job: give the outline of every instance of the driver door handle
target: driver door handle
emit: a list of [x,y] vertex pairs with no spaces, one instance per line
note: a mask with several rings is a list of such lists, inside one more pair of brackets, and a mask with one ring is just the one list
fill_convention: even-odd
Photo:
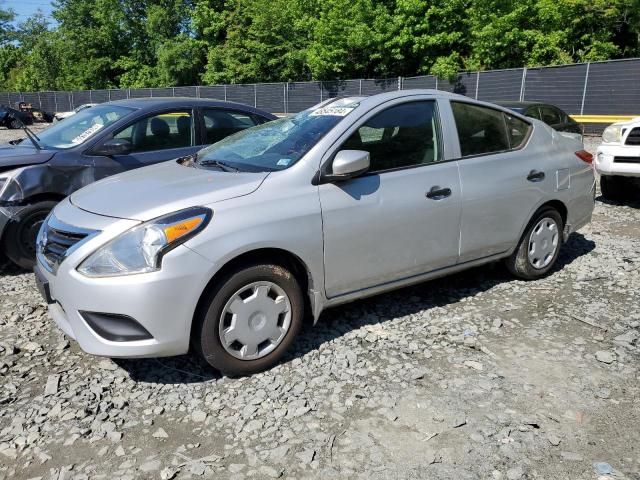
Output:
[[545,173],[541,171],[533,170],[531,170],[527,176],[527,180],[533,182],[539,182],[545,179]]
[[426,193],[426,197],[433,200],[440,200],[448,197],[452,194],[452,190],[447,187],[434,186]]

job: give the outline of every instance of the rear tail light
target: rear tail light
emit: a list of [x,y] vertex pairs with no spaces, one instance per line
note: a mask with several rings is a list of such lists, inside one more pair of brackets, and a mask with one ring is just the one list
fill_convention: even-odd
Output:
[[585,150],[580,150],[574,153],[579,158],[586,163],[591,164],[592,164],[594,158],[592,154]]

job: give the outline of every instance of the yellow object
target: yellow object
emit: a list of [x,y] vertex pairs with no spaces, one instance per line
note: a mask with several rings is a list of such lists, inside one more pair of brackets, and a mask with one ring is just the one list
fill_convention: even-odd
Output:
[[581,123],[597,123],[610,124],[625,121],[627,121],[640,116],[640,115],[570,115],[576,122]]
[[194,217],[175,224],[168,226],[164,228],[164,232],[167,239],[168,243],[171,243],[196,229],[202,222],[204,220],[200,217]]

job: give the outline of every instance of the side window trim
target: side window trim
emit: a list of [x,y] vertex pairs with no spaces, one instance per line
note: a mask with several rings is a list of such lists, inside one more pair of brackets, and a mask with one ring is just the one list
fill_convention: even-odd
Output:
[[[459,149],[460,157],[450,159],[457,161],[470,159],[511,152],[515,152],[523,149],[528,143],[531,137],[534,127],[534,125],[523,115],[515,117],[529,125],[526,137],[518,148],[511,148],[504,150],[477,154],[464,156]],[[507,113],[503,110],[482,104],[479,104],[471,101],[457,100],[449,100],[450,105],[455,102],[467,104],[497,111],[503,114],[503,120],[506,124],[506,117]],[[455,128],[458,144],[460,141],[455,121],[455,119],[452,115],[453,124]],[[510,146],[510,140],[508,134],[507,139]],[[451,109],[453,111],[452,106]]]

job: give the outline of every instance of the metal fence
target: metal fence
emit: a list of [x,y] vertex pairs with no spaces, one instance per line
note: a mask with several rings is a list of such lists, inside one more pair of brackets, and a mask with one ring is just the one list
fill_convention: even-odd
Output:
[[535,100],[554,104],[573,115],[640,115],[640,58],[536,68],[526,68],[460,73],[452,83],[430,75],[425,76],[329,81],[244,84],[158,88],[31,92],[0,92],[0,103],[12,105],[20,101],[29,102],[44,110],[53,112],[70,110],[84,103],[98,103],[127,98],[179,96],[209,98],[244,103],[275,113],[291,113],[300,111],[331,97],[366,95],[401,89],[428,88],[453,92],[486,101],[509,100]]

